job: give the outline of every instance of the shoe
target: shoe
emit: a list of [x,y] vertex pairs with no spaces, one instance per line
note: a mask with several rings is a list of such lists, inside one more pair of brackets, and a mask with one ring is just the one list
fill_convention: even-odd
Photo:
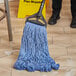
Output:
[[49,19],[48,22],[48,24],[53,25],[55,25],[57,22],[58,19],[59,21],[60,17],[61,16],[57,16],[53,14]]
[[72,28],[76,28],[76,17],[75,17],[71,19],[73,20],[72,21],[70,27]]

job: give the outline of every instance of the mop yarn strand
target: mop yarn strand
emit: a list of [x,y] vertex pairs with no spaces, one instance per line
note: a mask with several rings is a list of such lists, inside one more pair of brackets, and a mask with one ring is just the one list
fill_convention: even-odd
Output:
[[58,70],[59,68],[59,64],[56,64],[54,60],[50,57],[48,47],[47,34],[45,26],[41,26],[30,22],[26,22],[26,27],[25,25],[22,38],[20,52],[17,60],[15,64],[14,63],[14,68],[20,70],[26,70],[31,72],[36,71],[42,71],[40,72],[46,71],[47,72],[52,70],[53,69]]

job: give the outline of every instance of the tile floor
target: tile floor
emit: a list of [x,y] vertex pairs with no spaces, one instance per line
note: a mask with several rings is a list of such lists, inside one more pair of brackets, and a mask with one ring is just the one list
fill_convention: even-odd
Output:
[[[10,2],[10,9],[11,15],[11,19],[13,34],[13,41],[11,42],[8,41],[8,34],[7,30],[6,19],[2,20],[0,23],[0,76],[76,76],[76,29],[74,29],[70,28],[71,16],[69,12],[69,17],[67,14],[66,16],[64,15],[66,11],[65,12],[63,8],[61,14],[61,18],[55,26],[52,26],[48,25],[47,29],[49,49],[49,52],[52,58],[55,59],[56,62],[60,64],[60,69],[57,71],[54,70],[50,72],[42,72],[42,73],[37,71],[35,72],[31,72],[33,73],[25,71],[20,71],[13,69],[13,66],[18,56],[19,50],[20,48],[21,38],[25,21],[25,19],[19,19],[17,18],[18,4],[19,3],[18,0],[13,1],[15,2]],[[47,22],[49,17],[50,16],[50,12],[48,10],[47,13]],[[7,52],[14,52],[10,55],[7,55]],[[1,5],[0,3],[0,7],[4,8],[2,3]],[[15,52],[12,51],[17,51]]]

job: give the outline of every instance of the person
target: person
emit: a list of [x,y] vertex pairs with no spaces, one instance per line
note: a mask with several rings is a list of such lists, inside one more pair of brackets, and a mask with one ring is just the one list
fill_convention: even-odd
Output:
[[[62,0],[52,0],[53,5],[52,3],[53,12],[52,10],[52,16],[50,18],[49,17],[48,24],[53,25],[57,23],[57,22],[60,18],[60,13],[62,6]],[[70,27],[75,28],[76,28],[76,0],[71,0],[71,8],[72,20],[70,26]]]

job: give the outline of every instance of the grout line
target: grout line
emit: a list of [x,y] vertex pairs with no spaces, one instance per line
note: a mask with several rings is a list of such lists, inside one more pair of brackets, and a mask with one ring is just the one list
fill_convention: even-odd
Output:
[[67,46],[66,50],[67,48],[67,56],[69,56],[69,48]]
[[52,44],[54,44],[53,35],[52,36]]
[[10,75],[11,76],[12,76],[12,62],[11,64]]
[[65,27],[63,27],[63,31],[65,35],[66,34],[65,29]]
[[5,56],[0,57],[0,60],[2,58],[9,57],[7,55]]

